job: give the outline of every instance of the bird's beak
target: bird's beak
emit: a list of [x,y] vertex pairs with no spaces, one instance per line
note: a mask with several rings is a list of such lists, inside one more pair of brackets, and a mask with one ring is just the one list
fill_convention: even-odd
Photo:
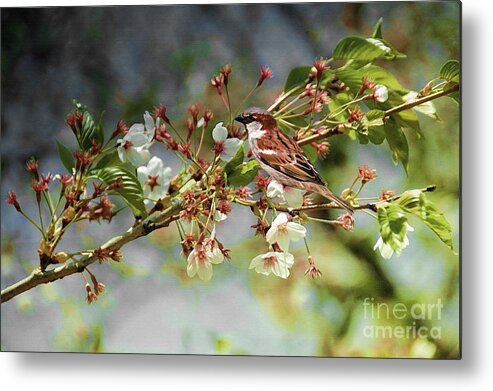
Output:
[[244,118],[245,117],[241,114],[239,114],[239,115],[235,117],[235,121],[237,121],[243,124],[245,123]]

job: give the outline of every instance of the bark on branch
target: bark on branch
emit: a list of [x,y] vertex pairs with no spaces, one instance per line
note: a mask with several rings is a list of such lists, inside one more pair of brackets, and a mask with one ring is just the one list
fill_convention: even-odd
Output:
[[[83,257],[77,261],[71,261],[49,270],[43,272],[38,268],[25,278],[1,291],[1,303],[6,302],[16,296],[39,285],[52,282],[73,274],[82,272],[88,266],[99,259],[91,254]],[[167,226],[173,221],[177,219],[181,206],[181,199],[175,197],[167,209],[153,214],[121,235],[114,237],[100,247],[103,249],[112,250],[118,250],[127,243],[146,235],[159,228]]]

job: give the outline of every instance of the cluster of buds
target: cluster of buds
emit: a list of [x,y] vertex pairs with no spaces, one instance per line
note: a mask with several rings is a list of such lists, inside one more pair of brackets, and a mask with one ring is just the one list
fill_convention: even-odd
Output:
[[364,184],[370,181],[375,179],[377,175],[376,174],[376,170],[374,169],[370,169],[368,165],[365,165],[358,167],[358,176],[359,178],[362,182]]
[[156,106],[153,111],[153,116],[156,120],[159,118],[165,122],[168,123],[170,122],[166,114],[167,112],[167,110],[165,106],[161,105],[160,106]]
[[369,80],[368,78],[364,77],[362,81],[362,85],[358,91],[357,96],[363,95],[368,89],[371,92],[365,96],[364,95],[364,99],[370,100],[374,100],[378,102],[385,102],[388,98],[388,88],[383,85],[377,84],[373,81]]
[[261,66],[260,70],[260,74],[259,78],[257,82],[257,87],[260,87],[263,83],[264,81],[272,78],[273,76],[273,74],[270,68],[266,66]]
[[109,199],[107,196],[102,196],[99,201],[96,205],[92,207],[87,204],[84,207],[84,211],[86,212],[86,216],[90,221],[99,220],[101,219],[110,222],[116,213],[112,210],[115,206]]
[[365,115],[363,111],[358,107],[355,108],[349,112],[348,120],[346,120],[350,123],[356,122],[360,122],[364,117]]
[[247,199],[251,198],[252,194],[251,190],[247,187],[241,187],[235,190],[235,196],[240,199],[243,200],[249,200]]
[[270,227],[270,226],[265,220],[261,219],[259,219],[256,224],[250,226],[255,229],[255,235],[263,236],[265,237],[267,232]]
[[49,183],[50,183],[52,179],[52,175],[48,173],[47,175],[42,174],[38,181],[33,182],[32,185],[32,189],[35,190],[37,203],[39,204],[41,200],[41,193],[49,190]]
[[316,267],[313,257],[311,255],[309,256],[308,257],[308,261],[309,267],[306,269],[305,274],[305,275],[309,275],[312,279],[316,279],[321,277],[322,274],[320,270]]
[[321,159],[325,159],[330,149],[330,144],[328,141],[324,141],[320,143],[313,142],[311,145],[316,149],[318,155]]
[[105,285],[97,281],[96,277],[86,268],[86,271],[89,273],[92,284],[93,282],[93,286],[92,289],[90,285],[87,281],[85,286],[86,292],[86,300],[88,304],[90,304],[96,301],[97,301],[99,295],[103,293],[105,290]]
[[315,60],[312,68],[311,73],[313,73],[315,78],[317,79],[317,82],[320,82],[322,78],[323,74],[326,69],[328,69],[327,62],[327,61],[322,58],[320,58]]
[[383,190],[380,195],[379,198],[379,200],[384,201],[388,201],[392,200],[395,196],[395,193],[391,190]]
[[232,68],[231,64],[227,64],[221,68],[220,71],[220,75],[222,76],[224,85],[226,86],[228,85],[229,77],[229,76],[232,72]]
[[310,102],[309,107],[304,110],[303,115],[307,115],[313,112],[314,113],[318,113],[322,112],[323,108],[328,102],[329,99],[328,94],[326,91],[321,91],[312,98],[310,99],[309,104]]
[[9,191],[6,200],[6,202],[9,204],[13,206],[19,212],[21,212],[21,208],[19,203],[17,199],[16,193],[13,191]]
[[121,250],[118,249],[114,250],[104,249],[100,247],[94,250],[93,249],[93,254],[99,261],[101,263],[110,259],[116,262],[120,262],[122,258],[122,254]]
[[96,155],[91,152],[93,151],[87,151],[77,150],[74,154],[76,161],[76,169],[79,171],[84,171],[86,167],[90,165]]
[[72,112],[66,115],[65,123],[72,129],[72,130],[74,134],[78,134],[78,132],[82,129],[83,121],[83,114],[80,110],[76,109]]
[[215,74],[211,80],[211,84],[216,90],[219,96],[220,94],[220,97],[223,93],[222,85],[223,85],[224,78],[222,74],[218,75],[217,77]]
[[177,151],[178,149],[178,144],[175,138],[170,135],[172,134],[169,133],[165,124],[161,124],[156,130],[155,132],[154,139],[159,142],[162,142],[166,145],[169,150]]
[[354,218],[352,214],[353,213],[345,213],[347,214],[340,215],[337,220],[337,225],[348,231],[353,231],[354,227]]
[[267,188],[271,179],[270,177],[264,176],[263,175],[259,173],[260,174],[257,174],[255,181],[256,188],[260,191],[265,191]]
[[114,132],[112,133],[111,138],[112,139],[119,136],[123,136],[127,134],[129,129],[128,128],[126,124],[123,120],[119,120],[116,126],[116,128]]

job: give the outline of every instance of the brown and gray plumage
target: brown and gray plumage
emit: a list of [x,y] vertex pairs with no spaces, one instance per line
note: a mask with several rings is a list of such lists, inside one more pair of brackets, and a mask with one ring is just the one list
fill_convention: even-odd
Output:
[[327,187],[317,171],[296,141],[279,128],[275,119],[268,111],[252,107],[234,119],[245,125],[248,135],[251,150],[253,155],[263,169],[276,181],[284,185],[317,193],[352,213],[355,209],[341,198],[332,193]]

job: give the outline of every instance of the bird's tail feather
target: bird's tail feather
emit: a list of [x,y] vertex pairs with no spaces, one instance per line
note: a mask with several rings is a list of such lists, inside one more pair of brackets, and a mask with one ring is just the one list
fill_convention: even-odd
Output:
[[339,197],[333,193],[326,187],[322,185],[317,185],[315,189],[313,190],[316,192],[345,209],[349,212],[352,213],[354,212],[354,207],[352,206],[346,201],[340,197]]

